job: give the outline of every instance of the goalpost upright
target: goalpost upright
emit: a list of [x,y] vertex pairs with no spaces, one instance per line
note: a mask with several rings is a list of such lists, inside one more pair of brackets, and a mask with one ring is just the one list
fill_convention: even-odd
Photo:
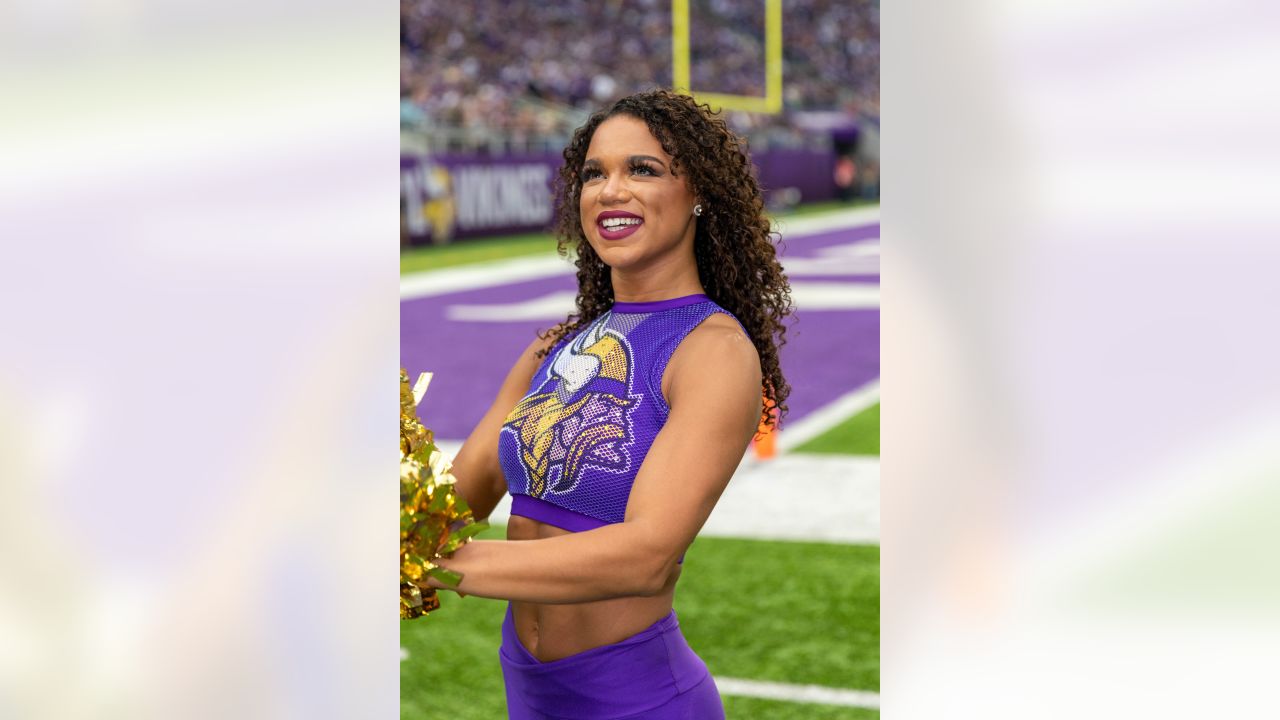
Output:
[[782,111],[782,0],[764,0],[766,8],[765,23],[765,50],[766,94],[762,97],[699,91],[690,86],[690,53],[689,0],[672,0],[673,89],[693,95],[699,100],[719,109],[766,113],[777,113]]

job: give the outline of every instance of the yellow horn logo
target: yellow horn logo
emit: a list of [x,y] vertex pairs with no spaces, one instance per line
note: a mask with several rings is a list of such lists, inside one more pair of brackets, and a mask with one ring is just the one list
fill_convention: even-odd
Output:
[[629,363],[626,350],[614,336],[606,335],[585,350],[586,354],[594,355],[600,359],[600,368],[597,376],[617,380],[625,383],[629,375]]
[[[548,480],[554,467],[559,466],[562,471],[552,490],[559,492],[571,488],[595,445],[626,439],[629,433],[616,415],[614,420],[605,420],[600,414],[604,408],[628,408],[635,402],[625,396],[631,370],[629,353],[624,341],[606,329],[604,322],[598,322],[561,350],[553,361],[549,379],[534,393],[523,399],[506,419],[505,427],[517,431],[519,437],[520,457],[528,478],[528,495],[541,498],[548,490]],[[592,381],[602,378],[622,383],[621,398],[603,390],[582,392]]]

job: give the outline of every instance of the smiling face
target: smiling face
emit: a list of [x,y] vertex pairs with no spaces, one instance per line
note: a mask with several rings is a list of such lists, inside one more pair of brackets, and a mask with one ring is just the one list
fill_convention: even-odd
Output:
[[586,238],[603,262],[615,270],[643,269],[657,261],[693,261],[694,218],[692,213],[696,201],[683,176],[672,174],[672,160],[642,120],[628,115],[616,115],[602,122],[593,134],[581,172],[582,186],[580,205],[581,224]]

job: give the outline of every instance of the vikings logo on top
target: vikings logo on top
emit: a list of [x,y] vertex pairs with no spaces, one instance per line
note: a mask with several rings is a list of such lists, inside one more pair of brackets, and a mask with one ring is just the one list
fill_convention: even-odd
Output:
[[527,480],[527,495],[540,498],[549,493],[567,493],[574,489],[586,466],[617,472],[627,472],[630,464],[627,446],[632,438],[630,414],[643,396],[630,394],[634,366],[631,349],[624,335],[605,327],[611,314],[605,314],[555,355],[544,382],[521,401],[507,418],[503,429],[517,434],[520,458]]

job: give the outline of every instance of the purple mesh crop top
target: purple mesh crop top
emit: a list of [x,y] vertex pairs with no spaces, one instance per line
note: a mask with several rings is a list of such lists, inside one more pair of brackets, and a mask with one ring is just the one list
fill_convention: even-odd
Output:
[[533,377],[529,391],[503,423],[499,441],[499,457],[513,502],[512,513],[576,532],[622,522],[633,481],[669,411],[661,390],[662,375],[678,344],[701,322],[716,312],[730,314],[703,294],[660,301],[637,303],[615,302],[611,310],[553,347]]

